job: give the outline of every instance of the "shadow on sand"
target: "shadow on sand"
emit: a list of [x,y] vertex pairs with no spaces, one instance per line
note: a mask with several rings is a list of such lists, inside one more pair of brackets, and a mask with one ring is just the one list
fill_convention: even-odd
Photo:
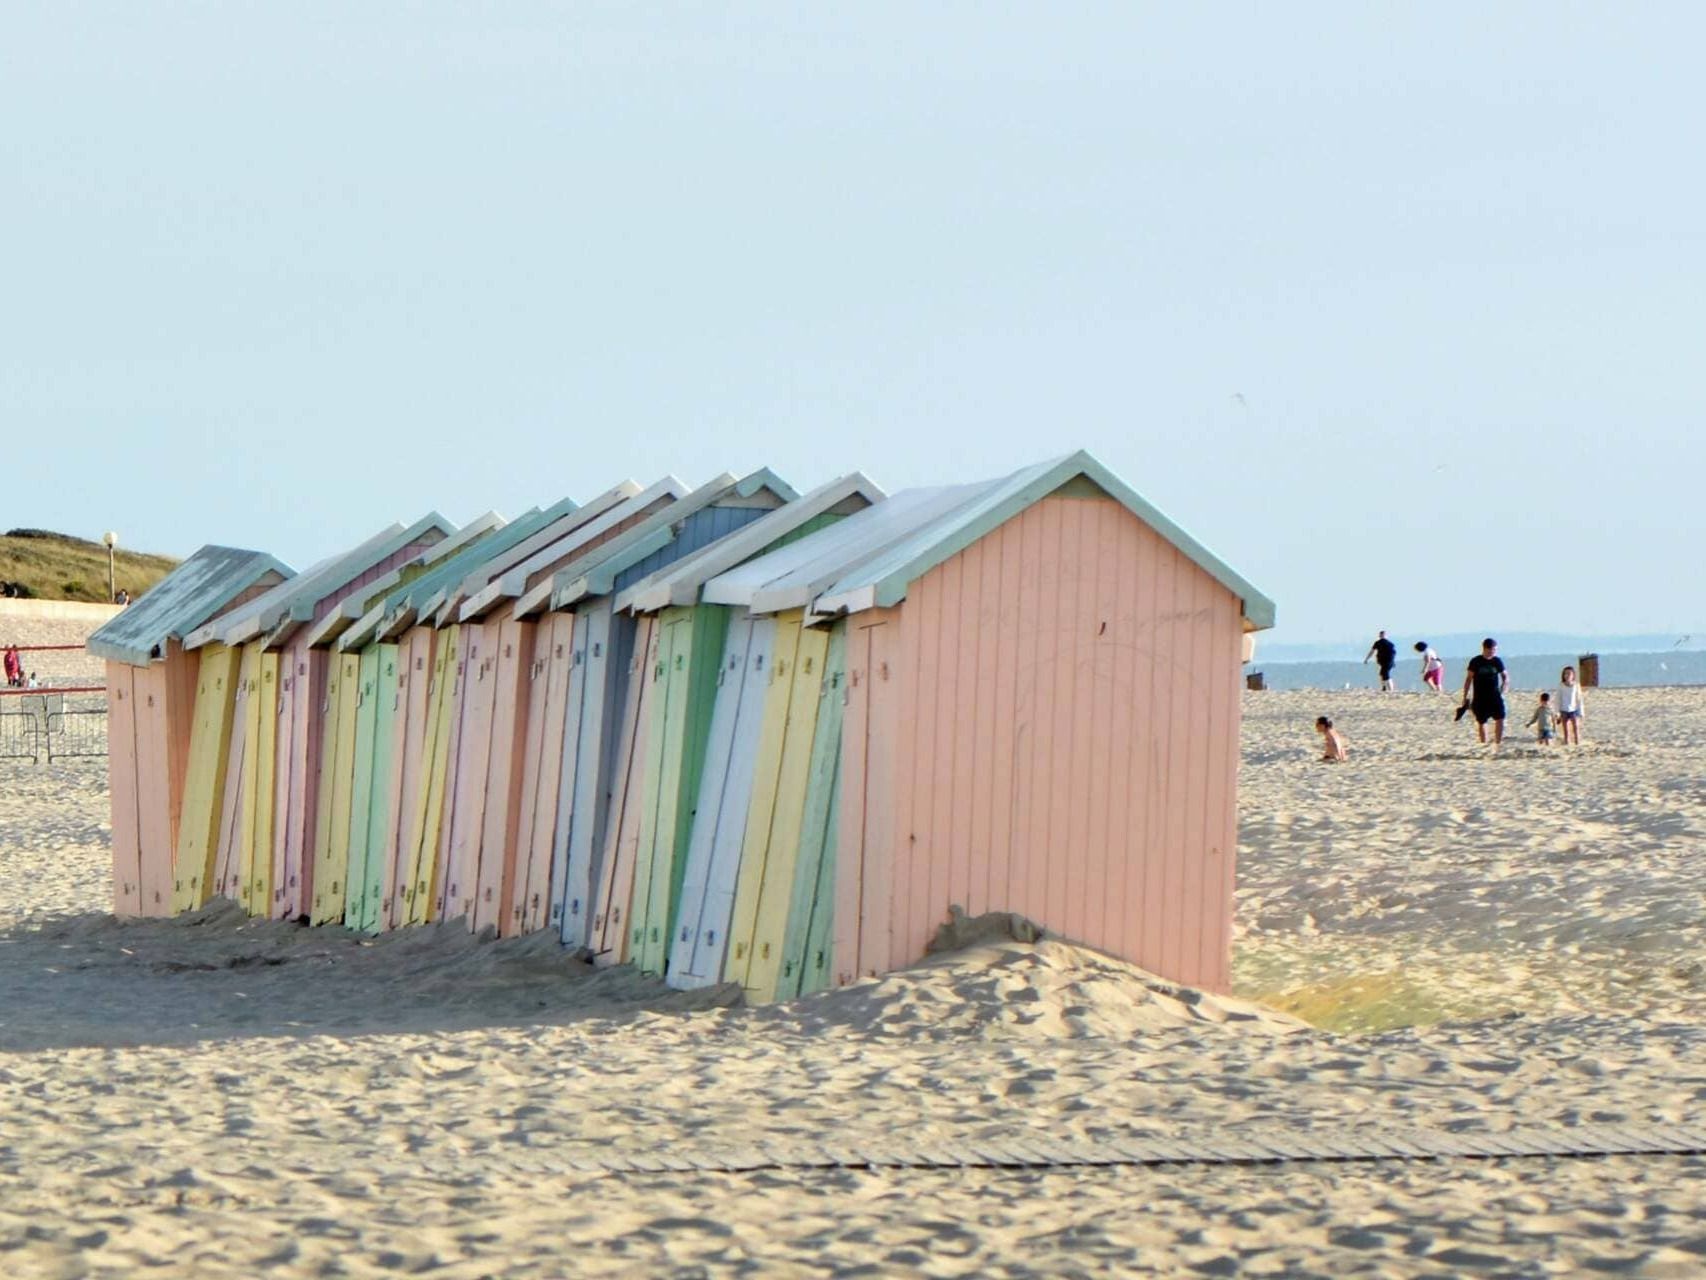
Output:
[[628,967],[598,968],[564,950],[549,933],[502,941],[471,935],[460,921],[367,937],[346,930],[251,919],[223,900],[195,913],[171,919],[123,920],[99,913],[36,918],[0,933],[0,1052],[198,1042],[232,1037],[379,1034],[559,1023],[738,1005],[741,992],[733,985],[682,993]]

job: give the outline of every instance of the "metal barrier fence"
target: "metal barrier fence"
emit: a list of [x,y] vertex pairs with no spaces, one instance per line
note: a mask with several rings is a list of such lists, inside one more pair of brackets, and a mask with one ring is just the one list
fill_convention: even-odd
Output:
[[0,690],[0,760],[28,760],[34,764],[86,757],[105,757],[108,753],[108,721],[103,688],[80,686],[64,690]]

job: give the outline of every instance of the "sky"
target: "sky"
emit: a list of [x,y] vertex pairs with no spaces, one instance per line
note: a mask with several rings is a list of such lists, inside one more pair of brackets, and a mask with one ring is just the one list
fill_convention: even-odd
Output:
[[1458,630],[1706,630],[1699,558],[1706,539],[1706,165],[1701,164],[1706,6],[1005,4],[183,3],[9,7],[0,70],[0,525],[45,527],[181,556],[208,542],[260,547],[299,567],[433,508],[460,522],[674,473],[691,483],[768,464],[801,489],[858,468],[889,489],[980,478],[1086,447],[1278,602],[1278,642]]

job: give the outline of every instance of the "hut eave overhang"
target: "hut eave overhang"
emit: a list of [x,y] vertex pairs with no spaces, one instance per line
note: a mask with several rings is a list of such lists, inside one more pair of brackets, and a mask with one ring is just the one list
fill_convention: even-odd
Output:
[[825,594],[832,598],[868,598],[874,608],[892,607],[904,600],[910,583],[1044,497],[1083,482],[1120,503],[1240,600],[1244,619],[1251,630],[1272,627],[1275,611],[1272,601],[1141,496],[1091,454],[1081,451],[1019,471],[989,487],[988,491],[888,549],[829,587]]
[[296,576],[288,565],[260,551],[210,545],[200,548],[130,606],[110,619],[90,635],[85,648],[95,658],[142,667],[161,657],[172,641],[184,642],[190,633],[208,624],[248,590],[270,590]]

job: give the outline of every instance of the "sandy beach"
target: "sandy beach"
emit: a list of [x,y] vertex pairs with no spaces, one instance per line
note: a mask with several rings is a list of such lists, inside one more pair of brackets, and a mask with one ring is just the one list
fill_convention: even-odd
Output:
[[[104,765],[0,766],[0,1263],[11,1276],[167,1276],[944,1275],[1699,1275],[1706,1272],[1706,1160],[1680,1156],[1044,1169],[668,1169],[720,1151],[836,1142],[878,1152],[904,1146],[973,1153],[982,1142],[1428,1129],[1468,1134],[1577,1123],[1690,1122],[1706,1096],[1706,909],[1698,861],[1706,851],[1706,690],[1592,691],[1582,749],[1542,751],[1519,733],[1498,752],[1478,748],[1442,698],[1364,693],[1246,695],[1235,993],[1189,993],[1064,942],[995,940],[938,956],[914,970],[786,1006],[740,1009],[726,990],[677,994],[624,970],[593,972],[541,937],[494,944],[442,927],[372,938],[245,920],[227,907],[168,922],[111,919]],[[1348,764],[1320,765],[1312,720],[1327,712],[1350,740]],[[652,1156],[659,1172],[599,1172],[599,1152]]]

